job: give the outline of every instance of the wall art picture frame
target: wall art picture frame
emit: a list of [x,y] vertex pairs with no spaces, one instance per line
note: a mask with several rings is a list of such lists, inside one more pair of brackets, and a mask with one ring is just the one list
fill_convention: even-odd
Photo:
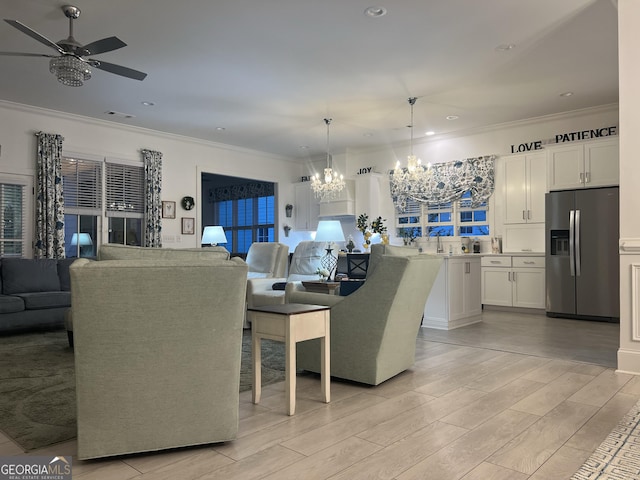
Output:
[[187,235],[194,235],[195,233],[195,218],[191,217],[182,217],[182,234]]
[[162,201],[162,218],[175,219],[176,217],[176,202],[174,201]]

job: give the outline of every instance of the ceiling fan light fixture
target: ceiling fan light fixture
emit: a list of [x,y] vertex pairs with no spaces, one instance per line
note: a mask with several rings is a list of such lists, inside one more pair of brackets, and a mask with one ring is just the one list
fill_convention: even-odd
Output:
[[64,56],[51,58],[49,71],[55,75],[59,82],[67,86],[71,86],[78,87],[83,85],[85,81],[89,80],[91,77],[91,70],[87,64],[81,60],[71,55],[62,55]]

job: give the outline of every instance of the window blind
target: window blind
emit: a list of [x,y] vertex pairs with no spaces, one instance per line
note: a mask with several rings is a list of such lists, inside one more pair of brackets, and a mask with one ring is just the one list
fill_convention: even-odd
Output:
[[142,165],[137,166],[113,163],[106,162],[106,206],[107,216],[126,217],[132,217],[139,218],[143,216],[144,212],[144,169]]
[[102,162],[64,157],[61,161],[61,165],[63,178],[63,186],[65,211],[69,213],[85,214],[90,215],[102,215]]
[[0,256],[23,256],[25,249],[25,229],[24,220],[26,217],[26,189],[25,185],[6,183],[0,183],[0,225],[2,230],[0,233]]

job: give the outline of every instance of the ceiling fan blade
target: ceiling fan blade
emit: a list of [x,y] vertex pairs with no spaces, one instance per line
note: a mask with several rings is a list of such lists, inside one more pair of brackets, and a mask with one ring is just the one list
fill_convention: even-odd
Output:
[[58,56],[56,55],[39,54],[33,53],[10,52],[0,52],[0,55],[5,56],[17,56],[38,57],[43,57],[54,58]]
[[95,41],[88,44],[84,46],[79,49],[81,56],[90,55],[94,55],[112,51],[126,46],[128,45],[118,38],[114,36]]
[[6,22],[27,35],[41,43],[61,53],[64,53],[64,50],[58,45],[52,41],[18,21],[8,19],[4,19]]
[[93,62],[92,65],[99,69],[112,73],[126,77],[142,81],[147,75],[147,74],[130,68],[110,63],[92,59],[89,59],[90,62]]

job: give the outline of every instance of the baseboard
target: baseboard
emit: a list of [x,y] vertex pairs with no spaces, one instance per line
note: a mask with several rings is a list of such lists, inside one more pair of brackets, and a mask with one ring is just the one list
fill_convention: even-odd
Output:
[[535,314],[537,315],[542,314],[546,314],[545,309],[530,308],[520,307],[500,306],[496,305],[488,305],[482,304],[482,310],[503,311],[517,313],[531,314]]
[[640,375],[640,351],[627,349],[619,348],[617,356],[618,361],[617,372],[622,373],[634,374],[635,375]]

